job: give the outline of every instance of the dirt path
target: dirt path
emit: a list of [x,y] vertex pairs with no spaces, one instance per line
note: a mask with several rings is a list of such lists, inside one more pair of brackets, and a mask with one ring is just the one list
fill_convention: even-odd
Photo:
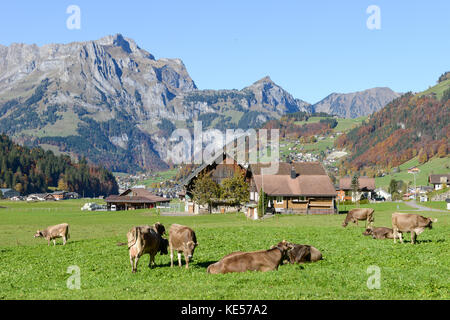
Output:
[[408,202],[403,202],[407,205],[416,209],[416,210],[425,211],[442,212],[447,212],[447,211],[436,209],[431,208],[423,206],[422,206],[418,204],[414,201],[406,201]]

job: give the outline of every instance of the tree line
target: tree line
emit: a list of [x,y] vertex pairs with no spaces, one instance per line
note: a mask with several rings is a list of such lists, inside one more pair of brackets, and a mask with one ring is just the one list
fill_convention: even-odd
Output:
[[2,134],[0,137],[0,186],[3,188],[11,188],[23,194],[38,193],[43,193],[48,191],[50,187],[61,189],[65,191],[75,192],[88,197],[103,195],[118,194],[118,185],[112,173],[102,166],[93,166],[88,164],[84,157],[77,163],[73,163],[70,157],[66,155],[57,156],[51,151],[46,151],[39,147],[30,148],[16,144],[6,135]]

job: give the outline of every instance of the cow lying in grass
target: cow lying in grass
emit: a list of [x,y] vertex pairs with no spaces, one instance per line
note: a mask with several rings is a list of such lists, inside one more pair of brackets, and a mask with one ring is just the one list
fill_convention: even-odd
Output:
[[393,239],[394,237],[393,233],[393,229],[385,227],[379,227],[375,228],[371,227],[368,227],[363,233],[363,235],[368,236],[370,236],[371,235],[373,239]]
[[344,227],[346,227],[350,221],[351,222],[356,223],[357,226],[358,224],[358,220],[362,220],[366,221],[366,227],[374,222],[374,216],[373,218],[374,210],[375,209],[369,208],[356,208],[349,211],[342,225]]
[[167,246],[168,248],[168,240],[163,238],[162,235],[165,234],[165,229],[163,225],[158,222],[152,226],[140,226],[131,228],[127,234],[128,246],[132,271],[134,273],[136,272],[139,259],[143,254],[150,254],[149,267],[151,268],[155,264],[154,257],[159,251],[161,255],[168,253]]
[[234,252],[224,257],[219,261],[208,266],[207,272],[213,274],[237,272],[256,271],[260,271],[264,272],[268,271],[277,270],[279,266],[284,258],[289,247],[287,242],[284,240],[268,250],[264,250],[251,252]]
[[396,238],[399,238],[401,243],[403,243],[402,234],[404,232],[411,232],[411,244],[414,244],[417,236],[421,234],[424,230],[426,228],[432,229],[432,223],[437,221],[437,219],[428,218],[421,216],[417,214],[413,214],[393,213],[392,215],[392,219],[393,233],[394,243],[396,243]]
[[308,245],[304,245],[288,243],[289,249],[287,253],[288,260],[290,264],[299,263],[312,262],[316,262],[322,259],[322,255],[320,251],[316,248],[312,246]]
[[48,246],[50,245],[50,241],[53,240],[54,245],[56,245],[56,238],[63,238],[63,244],[64,246],[69,238],[69,225],[66,223],[56,225],[47,227],[46,229],[41,231],[39,229],[34,236],[35,238],[40,237],[46,238],[48,242]]

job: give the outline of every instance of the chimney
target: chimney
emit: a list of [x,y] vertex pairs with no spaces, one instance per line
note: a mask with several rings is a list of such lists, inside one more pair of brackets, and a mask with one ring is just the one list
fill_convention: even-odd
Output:
[[291,166],[291,179],[295,179],[297,176],[297,174],[295,170],[294,166]]

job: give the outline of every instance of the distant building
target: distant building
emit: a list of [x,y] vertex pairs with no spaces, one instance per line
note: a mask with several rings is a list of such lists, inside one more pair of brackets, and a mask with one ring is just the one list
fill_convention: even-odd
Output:
[[119,195],[113,195],[106,198],[105,200],[107,203],[107,208],[110,209],[112,205],[115,205],[117,210],[128,210],[143,209],[154,208],[162,203],[169,203],[170,199],[163,198],[155,195],[149,192],[148,190],[140,188],[135,189],[129,189]]
[[10,199],[14,197],[19,197],[20,195],[20,193],[12,189],[8,188],[3,188],[1,189],[0,189],[2,197],[6,199]]
[[433,174],[429,176],[429,183],[433,185],[435,190],[440,190],[444,188],[444,186],[448,186],[450,183],[450,174]]
[[358,191],[354,196],[352,185],[351,187],[352,177],[342,177],[339,182],[339,187],[337,192],[337,196],[338,200],[343,201],[359,201],[362,197],[368,199],[372,199],[375,189],[375,179],[367,177],[358,177],[359,187]]

